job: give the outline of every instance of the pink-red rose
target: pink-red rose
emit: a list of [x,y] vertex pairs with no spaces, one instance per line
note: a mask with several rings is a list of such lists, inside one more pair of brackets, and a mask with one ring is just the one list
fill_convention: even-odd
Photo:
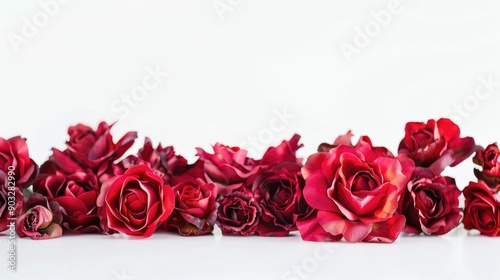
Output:
[[305,201],[302,192],[305,182],[301,174],[301,165],[294,162],[286,162],[270,167],[259,175],[254,182],[252,188],[253,197],[258,204],[262,209],[262,216],[256,230],[257,234],[264,236],[286,236],[291,231],[297,230],[296,222],[298,218],[307,215],[310,210],[310,208]]
[[110,232],[117,231],[134,237],[143,238],[151,236],[155,231],[158,225],[166,220],[172,212],[174,208],[175,200],[174,194],[170,186],[165,185],[161,177],[156,174],[154,170],[145,165],[138,165],[130,168],[122,175],[116,177],[105,182],[102,187],[101,192],[97,200],[98,214],[101,220],[101,225],[105,232]]
[[48,239],[60,237],[62,234],[62,229],[60,225],[62,218],[61,209],[56,201],[49,202],[45,196],[35,193],[24,199],[22,210],[16,221],[16,232],[21,237],[29,237],[33,239]]
[[47,196],[48,199],[57,201],[63,209],[63,220],[62,225],[65,230],[76,233],[80,233],[101,232],[100,220],[97,214],[97,208],[96,201],[99,194],[99,187],[97,177],[91,172],[78,171],[70,175],[65,175],[61,173],[41,177],[34,185],[34,191],[43,195]]
[[204,163],[204,168],[208,182],[214,182],[218,188],[218,194],[225,196],[236,190],[240,190],[251,184],[257,175],[259,167],[254,159],[247,157],[247,151],[239,148],[240,147],[229,147],[218,143],[213,146],[214,154],[210,154],[206,152],[201,148],[197,148],[197,154]]
[[219,205],[216,222],[221,230],[223,235],[240,235],[247,236],[254,233],[260,220],[261,214],[261,209],[252,197],[241,192],[234,192],[218,201]]
[[470,137],[460,138],[460,130],[458,126],[449,119],[443,118],[436,121],[431,119],[427,123],[413,122],[407,123],[405,129],[405,136],[399,146],[399,153],[404,153],[414,160],[417,166],[426,167],[431,167],[437,175],[448,165],[455,166],[470,156],[475,151],[475,143],[474,139]]
[[176,231],[180,234],[185,236],[194,235],[201,235],[211,233],[217,217],[217,206],[216,197],[217,199],[216,186],[212,183],[206,183],[201,179],[188,176],[182,176],[174,180],[178,181],[173,188],[176,200],[175,208],[172,214],[164,225],[168,230]]
[[38,174],[38,165],[30,158],[27,144],[26,143],[26,139],[17,136],[6,140],[6,139],[0,137],[0,170],[6,173],[10,171],[9,167],[13,166],[15,175],[14,175],[16,186],[20,186],[22,188],[27,188],[32,184]]
[[498,192],[500,189],[500,150],[496,143],[488,145],[484,150],[481,146],[477,149],[475,157],[473,159],[474,163],[475,163],[481,167],[481,170],[475,169],[475,174],[478,179],[486,183],[494,192]]
[[294,134],[290,140],[284,140],[281,144],[276,147],[271,147],[267,149],[263,156],[261,160],[257,161],[259,165],[270,165],[283,162],[291,162],[295,163],[302,164],[303,158],[297,158],[296,154],[297,150],[304,146],[298,143],[300,139],[300,135]]
[[418,234],[422,232],[431,235],[441,235],[447,233],[459,224],[462,216],[462,209],[459,208],[459,197],[461,193],[457,187],[454,179],[450,177],[436,176],[432,171],[422,168],[417,168],[414,173],[412,180],[409,182],[404,194],[404,198],[402,201],[402,213],[406,218],[406,222],[405,233]]
[[370,241],[393,242],[403,230],[405,222],[404,216],[395,214],[400,196],[410,177],[414,168],[414,163],[405,156],[395,157],[386,149],[382,147],[373,147],[369,138],[365,136],[360,138],[358,144],[353,147],[343,145],[333,148],[326,153],[317,153],[310,156],[302,170],[306,181],[304,196],[308,204],[317,211],[315,215],[308,216],[308,220],[297,223],[303,239],[313,241],[325,241],[317,238],[324,238],[328,240],[338,240],[340,235],[348,242]]
[[463,192],[465,197],[465,203],[463,223],[465,228],[469,230],[476,229],[482,234],[488,236],[500,236],[500,225],[499,227],[500,216],[499,205],[500,201],[497,194],[493,194],[485,184],[481,183],[470,182]]

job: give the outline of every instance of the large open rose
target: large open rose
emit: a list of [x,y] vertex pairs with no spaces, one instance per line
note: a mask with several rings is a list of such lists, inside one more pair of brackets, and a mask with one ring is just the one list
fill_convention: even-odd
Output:
[[158,224],[165,221],[173,211],[175,201],[174,194],[170,186],[165,185],[161,177],[154,173],[154,170],[145,165],[138,165],[130,168],[122,175],[116,177],[109,180],[104,183],[97,201],[98,210],[98,214],[101,219],[101,225],[104,231],[112,232],[114,230],[134,237],[143,238],[151,236],[155,231]]
[[26,139],[17,136],[6,140],[6,139],[0,137],[0,170],[6,173],[10,172],[9,166],[14,167],[14,179],[16,186],[20,186],[22,188],[27,188],[33,183],[38,173],[38,165],[30,158],[27,144],[26,143]]
[[[393,242],[404,228],[405,220],[404,216],[395,214],[400,196],[414,169],[414,163],[405,156],[395,157],[386,149],[382,147],[373,147],[369,138],[365,136],[361,138],[356,146],[352,147],[343,145],[333,148],[327,152],[313,154],[308,159],[303,169],[303,173],[306,179],[306,185],[304,189],[304,195],[307,203],[317,211],[317,215],[311,215],[308,222],[302,222],[298,224],[302,236],[304,240],[319,241],[317,236],[333,236],[327,240],[336,240],[339,235],[343,236],[347,242],[372,241]],[[300,225],[307,225],[307,230],[301,230]],[[316,221],[321,227],[313,226]]]

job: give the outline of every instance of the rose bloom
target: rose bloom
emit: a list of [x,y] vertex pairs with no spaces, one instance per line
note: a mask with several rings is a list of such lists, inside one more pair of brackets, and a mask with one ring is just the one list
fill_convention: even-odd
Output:
[[262,216],[256,231],[259,235],[266,236],[286,236],[291,231],[297,230],[296,222],[298,218],[306,215],[310,212],[310,208],[305,201],[302,193],[305,183],[301,173],[301,169],[302,165],[292,162],[286,162],[270,167],[259,175],[254,182],[252,187],[253,197],[262,209]]
[[92,172],[86,172],[80,171],[70,175],[65,175],[60,173],[53,175],[42,176],[34,183],[34,191],[43,195],[47,196],[48,199],[57,201],[63,209],[63,220],[62,225],[65,230],[75,233],[79,233],[102,232],[99,218],[97,214],[97,207],[96,202],[99,191],[99,187],[97,178]]
[[15,168],[14,175],[16,185],[25,188],[29,187],[33,182],[38,174],[38,165],[30,158],[27,144],[26,143],[26,139],[17,136],[6,140],[6,139],[0,137],[0,170],[6,173],[10,170],[9,167],[12,166]]
[[500,188],[500,151],[496,143],[488,145],[484,150],[481,146],[477,149],[475,157],[473,159],[474,163],[478,164],[482,170],[475,170],[475,174],[478,179],[485,182],[494,192],[498,192]]
[[[10,222],[9,218],[15,218],[17,213],[22,205],[23,195],[21,188],[13,186],[8,184],[8,174],[7,174],[0,170],[0,232],[6,231],[9,227]],[[9,195],[13,193],[13,196]]]
[[460,138],[460,130],[458,126],[449,119],[443,118],[436,121],[431,119],[427,123],[413,122],[407,123],[405,129],[405,136],[399,146],[399,153],[406,154],[415,161],[416,166],[429,167],[434,164],[438,164],[433,169],[437,170],[436,174],[440,173],[447,165],[455,166],[470,156],[475,151],[475,143],[474,139],[470,137]]
[[145,165],[138,165],[130,168],[122,175],[116,177],[105,182],[102,186],[101,192],[97,200],[98,214],[101,220],[101,226],[105,232],[110,232],[117,231],[138,238],[145,238],[151,236],[155,231],[158,225],[166,220],[173,211],[175,201],[174,194],[170,186],[164,184],[160,176],[156,175],[154,170]]
[[24,199],[22,210],[16,221],[16,231],[19,237],[29,237],[36,240],[56,238],[62,236],[62,229],[60,225],[62,218],[61,210],[58,203],[54,201],[49,202],[46,197],[36,193],[34,193]]
[[373,147],[370,139],[364,135],[359,141],[355,147],[341,145],[330,150],[326,153],[317,153],[310,156],[307,160],[302,172],[306,180],[304,195],[307,203],[318,211],[297,225],[303,239],[313,241],[338,240],[340,235],[348,242],[370,241],[393,242],[403,230],[405,223],[404,216],[395,214],[400,196],[410,177],[414,168],[414,162],[403,155],[396,158],[386,149],[382,147]]
[[430,170],[422,168],[416,168],[412,179],[408,184],[403,196],[401,213],[405,215],[406,219],[405,233],[418,234],[422,232],[431,235],[441,235],[447,233],[459,224],[462,216],[462,211],[458,206],[461,193],[457,187],[454,179],[449,177],[437,176]]
[[476,183],[474,182],[470,182],[463,192],[465,197],[465,205],[463,222],[465,229],[471,230],[472,229],[477,229],[482,235],[491,236],[500,236],[500,226],[499,228],[500,216],[499,205],[500,201],[498,195],[491,193],[490,189],[484,184],[480,182]]
[[261,209],[251,196],[241,192],[234,192],[229,195],[219,200],[219,205],[216,222],[221,230],[223,235],[240,235],[247,236],[254,233],[260,220],[261,214]]
[[186,236],[193,235],[201,235],[211,233],[217,217],[217,204],[216,200],[217,196],[215,184],[205,182],[201,179],[188,176],[181,176],[173,179],[178,182],[173,188],[176,199],[175,208],[172,214],[164,225],[166,229],[177,232],[182,235]]
[[96,171],[102,163],[108,161],[113,161],[119,158],[133,145],[134,141],[137,136],[137,132],[129,132],[122,137],[119,141],[115,143],[111,134],[110,131],[113,125],[109,125],[105,122],[101,122],[95,131],[91,128],[85,125],[81,124],[69,127],[68,132],[70,139],[66,142],[68,154],[83,166]]
[[214,154],[210,154],[206,152],[201,148],[197,148],[197,154],[204,163],[204,169],[208,181],[215,183],[218,189],[218,194],[225,196],[236,190],[240,190],[246,186],[251,184],[257,175],[259,167],[254,159],[247,157],[247,151],[239,148],[240,147],[229,147],[218,143],[213,147],[214,151]]

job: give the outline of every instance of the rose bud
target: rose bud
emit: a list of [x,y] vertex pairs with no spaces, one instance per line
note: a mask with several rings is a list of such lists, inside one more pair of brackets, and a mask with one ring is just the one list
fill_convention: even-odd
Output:
[[440,174],[447,165],[455,166],[470,156],[475,151],[475,143],[474,139],[470,137],[460,138],[460,130],[458,126],[449,119],[442,118],[437,121],[431,119],[427,123],[413,122],[407,123],[405,129],[405,138],[400,142],[399,149],[399,153],[407,154],[410,158],[414,160],[417,166],[432,168],[435,174]]
[[175,209],[172,214],[164,225],[165,228],[171,231],[175,231],[184,236],[195,235],[201,235],[211,233],[217,217],[216,186],[212,183],[207,183],[199,178],[197,179],[187,176],[182,176],[174,179],[179,182],[173,188],[176,199]]
[[462,215],[462,211],[459,207],[459,197],[461,193],[457,187],[454,179],[449,177],[437,176],[430,170],[422,168],[416,168],[412,180],[409,182],[402,199],[402,213],[406,218],[406,222],[405,233],[418,234],[422,232],[429,235],[443,235],[459,225]]
[[7,174],[0,170],[0,232],[3,232],[9,228],[10,220],[8,219],[16,218],[16,214],[20,209],[22,205],[23,195],[21,188],[13,186],[9,186],[8,174]]
[[484,182],[489,186],[492,191],[496,193],[500,190],[500,151],[496,143],[488,145],[485,150],[481,147],[477,148],[476,154],[473,160],[477,165],[481,166],[481,170],[475,169],[475,174],[478,179]]
[[116,177],[105,182],[102,186],[101,192],[97,200],[98,214],[101,220],[101,226],[105,232],[113,233],[114,230],[133,237],[144,238],[151,236],[155,231],[158,225],[166,220],[173,211],[175,201],[174,194],[170,186],[164,184],[160,176],[154,173],[154,170],[145,165],[138,165],[130,168],[122,175]]
[[373,146],[369,138],[365,136],[360,138],[359,142],[353,147],[341,145],[328,151],[328,153],[319,153],[311,155],[302,169],[306,182],[303,193],[306,201],[312,208],[317,210],[316,221],[321,227],[316,226],[314,220],[309,220],[305,223],[299,223],[298,227],[306,225],[308,229],[299,229],[304,240],[319,241],[318,237],[324,237],[328,240],[337,240],[340,234],[347,242],[368,241],[393,242],[404,228],[405,216],[395,214],[400,196],[410,177],[414,168],[414,162],[402,155],[396,159],[386,148]]
[[481,183],[470,182],[463,192],[465,197],[465,205],[463,223],[466,230],[477,229],[482,235],[491,236],[500,236],[500,229],[499,225],[500,217],[499,205],[500,201],[498,195],[491,193],[490,189],[485,184]]
[[0,168],[3,172],[8,173],[12,171],[9,167],[14,166],[14,183],[22,188],[27,188],[32,184],[38,174],[38,165],[30,158],[27,144],[26,143],[26,139],[17,136],[6,140],[0,137]]
[[61,210],[58,203],[55,201],[48,202],[47,198],[39,194],[35,193],[24,199],[22,210],[16,222],[16,232],[21,237],[29,237],[36,240],[56,238],[62,236],[62,229],[60,225],[62,218]]
[[218,194],[225,196],[236,190],[241,190],[248,185],[251,185],[257,174],[260,169],[255,160],[247,157],[247,151],[239,148],[240,147],[229,147],[218,143],[213,147],[214,151],[214,154],[210,154],[206,152],[201,148],[197,148],[197,154],[204,163],[204,169],[208,181],[215,183],[218,189]]
[[57,201],[63,209],[63,220],[62,225],[65,230],[75,233],[79,233],[102,232],[99,218],[97,214],[97,207],[96,202],[99,191],[99,187],[97,178],[93,173],[87,172],[77,172],[70,175],[64,175],[60,173],[56,175],[48,175],[37,180],[34,186],[34,191],[43,195],[47,196],[48,199]]
[[240,192],[235,192],[223,198],[219,202],[219,206],[217,214],[217,224],[221,230],[223,235],[240,235],[247,236],[254,233],[260,220],[261,214],[261,209],[255,201],[250,196]]
[[305,182],[300,171],[302,166],[292,162],[285,162],[269,168],[260,174],[253,183],[252,191],[255,200],[262,209],[262,216],[256,231],[259,235],[266,236],[286,236],[291,231],[297,230],[296,222],[298,218],[306,215],[310,212],[310,208],[305,201],[302,192]]

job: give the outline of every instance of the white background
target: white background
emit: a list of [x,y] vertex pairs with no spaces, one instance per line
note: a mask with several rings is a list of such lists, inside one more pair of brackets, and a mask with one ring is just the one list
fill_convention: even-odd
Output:
[[[500,1],[399,1],[394,4],[397,10],[382,26],[373,19],[383,10],[387,12],[390,1],[247,1],[243,0],[169,1],[72,1],[52,7],[49,17],[38,1],[1,0],[0,5],[0,101],[1,137],[20,135],[27,138],[32,157],[40,164],[49,156],[51,147],[64,148],[67,126],[82,122],[95,128],[101,120],[112,122],[119,120],[113,130],[116,140],[129,130],[139,131],[139,139],[131,151],[136,151],[146,135],[174,148],[192,162],[195,158],[195,147],[208,148],[217,141],[230,145],[242,145],[259,157],[267,147],[299,133],[305,146],[298,154],[304,157],[315,151],[317,145],[351,129],[356,136],[368,134],[376,145],[384,145],[394,151],[404,134],[404,123],[448,116],[460,123],[464,135],[472,135],[482,146],[500,140],[498,105],[500,100]],[[183,238],[167,234],[158,234],[147,240],[135,241],[120,237],[98,236],[66,236],[60,239],[38,242],[22,239],[19,243],[19,269],[16,275],[0,269],[1,279],[225,279],[295,279],[287,273],[293,266],[311,262],[320,243],[301,242],[298,236],[286,238],[252,238],[223,237],[217,232],[215,236]],[[500,278],[496,255],[500,246],[498,239],[468,236],[461,230],[443,237],[402,237],[392,245],[336,243],[324,245],[334,249],[323,262],[315,258],[306,276],[310,279],[490,279]],[[120,110],[123,96],[133,96],[155,67],[168,74],[124,115]],[[473,164],[469,161],[445,173],[456,176],[461,189],[473,178]],[[371,30],[368,42],[363,45],[355,40],[367,28]],[[350,57],[341,50],[346,44],[358,49]],[[488,92],[480,79],[494,80]],[[285,111],[289,116],[283,121],[279,117]],[[256,138],[256,144],[248,144],[250,138]],[[7,250],[6,239],[1,244]]]

